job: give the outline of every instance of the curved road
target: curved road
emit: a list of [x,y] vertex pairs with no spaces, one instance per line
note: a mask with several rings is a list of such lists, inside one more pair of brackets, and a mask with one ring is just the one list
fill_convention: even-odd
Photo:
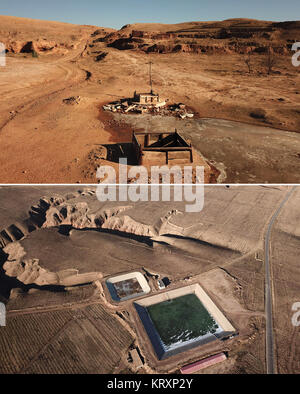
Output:
[[265,305],[266,327],[266,358],[267,374],[272,374],[276,373],[276,366],[274,352],[274,346],[273,323],[273,310],[272,277],[270,262],[270,239],[272,228],[274,223],[281,211],[283,207],[296,187],[295,185],[286,195],[273,215],[269,223],[266,234],[265,239]]
[[[88,37],[83,37],[78,44],[77,48],[70,51],[66,54],[55,60],[49,59],[39,63],[30,61],[27,63],[19,59],[9,58],[9,64],[7,68],[3,73],[0,85],[2,94],[0,98],[0,131],[10,122],[18,112],[25,110],[29,106],[41,99],[69,87],[73,82],[83,82],[86,78],[86,70],[81,69],[75,61],[79,58],[85,50],[88,42]],[[15,115],[11,116],[12,111]]]

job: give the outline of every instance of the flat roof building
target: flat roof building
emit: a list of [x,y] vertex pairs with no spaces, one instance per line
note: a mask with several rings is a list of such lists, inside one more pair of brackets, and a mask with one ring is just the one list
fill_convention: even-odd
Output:
[[138,349],[134,349],[130,351],[130,355],[132,359],[134,367],[137,369],[141,368],[143,366],[143,362],[137,350]]
[[159,94],[157,94],[152,91],[148,93],[137,93],[135,90],[133,98],[131,101],[132,104],[151,106],[157,106],[155,107],[163,106],[167,103],[166,102],[165,100],[160,98]]
[[194,363],[188,365],[181,368],[180,370],[182,374],[188,374],[193,373],[210,366],[226,360],[226,356],[223,352],[206,358]]

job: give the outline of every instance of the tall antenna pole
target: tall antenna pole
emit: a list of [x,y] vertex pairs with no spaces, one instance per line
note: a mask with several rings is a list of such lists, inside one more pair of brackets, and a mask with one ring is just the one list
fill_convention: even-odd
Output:
[[153,94],[152,83],[152,64],[154,64],[150,61],[150,62],[146,64],[149,64],[149,72],[150,82],[151,94]]

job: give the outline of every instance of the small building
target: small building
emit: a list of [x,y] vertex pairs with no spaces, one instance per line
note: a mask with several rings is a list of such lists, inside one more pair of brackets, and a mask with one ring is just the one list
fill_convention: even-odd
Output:
[[188,365],[181,368],[180,370],[182,374],[188,374],[193,373],[198,371],[226,360],[227,359],[226,355],[222,352],[222,353],[217,354],[206,358],[194,363]]
[[133,364],[136,369],[143,367],[143,362],[136,348],[132,350],[131,349],[129,353],[131,357]]
[[134,95],[131,104],[140,105],[152,106],[159,107],[166,105],[166,101],[165,100],[160,98],[159,94],[155,94],[152,90],[150,93],[137,93],[135,90]]
[[193,163],[193,149],[190,143],[184,140],[184,138],[175,130],[174,132],[162,133],[133,132],[132,142],[138,165],[153,165],[184,164],[182,165]]
[[165,285],[163,281],[159,279],[157,282],[158,284],[159,289],[161,290],[165,288]]

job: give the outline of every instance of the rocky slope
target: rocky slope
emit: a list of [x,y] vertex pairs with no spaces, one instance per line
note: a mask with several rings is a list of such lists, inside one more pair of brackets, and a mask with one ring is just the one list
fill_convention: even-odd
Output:
[[1,27],[0,32],[0,41],[6,45],[7,52],[16,53],[30,53],[35,52],[41,54],[54,53],[63,54],[72,49],[76,49],[82,39],[91,37],[90,49],[99,42],[105,42],[107,46],[122,50],[137,50],[149,53],[172,53],[176,52],[197,53],[247,53],[251,51],[258,53],[265,53],[270,45],[275,53],[287,54],[290,50],[292,44],[299,35],[300,27],[300,21],[276,22],[245,19],[231,19],[215,22],[194,22],[171,25],[163,24],[136,24],[126,25],[118,31],[110,28],[99,28],[95,26],[75,25],[65,23],[34,20],[7,16],[0,16]]
[[275,53],[283,54],[287,54],[300,31],[300,22],[283,22],[277,23],[273,22],[244,19],[232,19],[219,22],[197,22],[175,25],[141,24],[127,25],[117,32],[113,32],[107,35],[102,41],[107,42],[108,46],[116,48],[120,50],[139,50],[148,53],[171,53],[176,52],[199,53],[238,53],[242,54],[251,52],[258,53],[263,53],[267,52],[270,46]]
[[[189,271],[195,265],[218,264],[219,259],[231,261],[256,249],[261,245],[264,226],[274,208],[282,198],[282,189],[256,187],[252,201],[246,192],[224,187],[219,189],[216,198],[215,187],[206,191],[206,211],[190,214],[184,212],[185,202],[100,202],[96,197],[96,188],[85,188],[71,192],[67,191],[47,197],[43,197],[30,208],[28,217],[21,215],[25,219],[3,229],[0,234],[0,260],[1,264],[0,277],[11,280],[18,280],[12,287],[23,284],[70,286],[95,281],[102,273],[109,272],[113,264],[132,262],[131,268],[139,265],[144,255],[150,269],[158,266],[162,260],[171,273],[177,263],[178,275],[180,275],[183,255],[187,258],[183,272]],[[73,251],[77,247],[83,253],[77,260],[65,251],[68,247]],[[134,253],[128,245],[132,240],[136,249]],[[47,265],[49,255],[53,256],[51,264]],[[261,198],[263,206],[256,207]],[[237,194],[236,202],[232,203]],[[28,234],[37,229],[34,234]],[[116,273],[121,268],[117,266]],[[96,232],[92,229],[103,230]]]
[[154,226],[138,222],[127,215],[121,214],[133,206],[127,205],[104,208],[99,207],[99,203],[95,198],[95,189],[86,189],[64,195],[54,195],[50,197],[42,197],[36,205],[32,206],[29,212],[29,218],[23,222],[14,224],[0,231],[0,250],[2,247],[4,254],[4,260],[3,269],[6,276],[15,278],[25,285],[35,284],[39,286],[48,285],[71,286],[94,281],[102,277],[101,272],[92,272],[81,274],[74,268],[57,272],[52,272],[42,267],[37,259],[26,259],[26,252],[18,241],[27,236],[30,232],[40,228],[47,228],[63,226],[70,226],[75,229],[94,228],[102,228],[143,237],[151,237],[158,236],[162,233],[171,234],[180,234],[176,226],[168,225],[169,218],[178,213],[175,209],[171,211],[157,221]]
[[106,35],[114,29],[105,29],[94,26],[80,25],[74,25],[66,23],[36,20],[32,19],[0,15],[0,42],[4,43],[7,52],[15,54],[22,53],[30,53],[35,52],[39,54],[64,54],[73,49],[77,48],[82,40],[89,37],[96,31],[98,35],[102,33]]

